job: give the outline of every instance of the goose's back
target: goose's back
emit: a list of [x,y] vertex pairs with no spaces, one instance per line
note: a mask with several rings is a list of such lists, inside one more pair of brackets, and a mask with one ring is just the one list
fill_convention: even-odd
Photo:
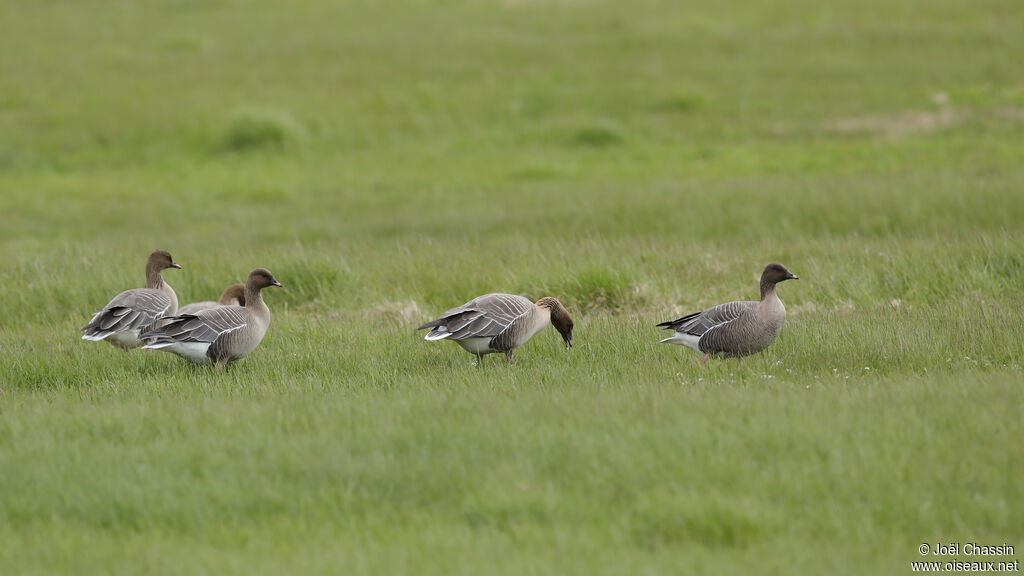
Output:
[[459,307],[448,310],[439,319],[425,325],[420,328],[433,328],[432,332],[448,332],[448,339],[459,340],[474,338],[494,338],[502,334],[518,319],[529,313],[534,307],[533,303],[521,296],[506,294],[488,294],[476,298]]

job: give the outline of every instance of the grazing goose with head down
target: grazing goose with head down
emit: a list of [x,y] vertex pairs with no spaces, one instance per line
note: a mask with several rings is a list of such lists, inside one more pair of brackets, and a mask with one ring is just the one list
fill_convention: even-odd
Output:
[[82,328],[83,333],[82,339],[96,341],[105,340],[116,346],[126,350],[140,346],[143,342],[139,338],[140,332],[150,327],[161,317],[175,314],[178,304],[174,290],[162,279],[162,271],[169,268],[182,268],[166,250],[156,250],[149,255],[146,265],[146,288],[133,289],[122,292],[113,298],[103,309],[96,313],[87,325]]
[[554,297],[544,297],[534,303],[521,296],[495,293],[480,296],[461,306],[447,311],[438,319],[420,326],[418,330],[431,328],[424,340],[431,341],[445,339],[453,340],[467,351],[477,356],[478,366],[485,354],[499,352],[504,353],[509,363],[513,362],[516,349],[551,323],[561,335],[567,348],[572,346],[573,321],[564,306]]
[[271,286],[282,286],[267,269],[257,268],[249,274],[245,287],[245,306],[222,306],[199,311],[193,314],[173,316],[166,325],[153,327],[140,335],[147,343],[144,349],[157,349],[169,351],[199,364],[215,364],[220,368],[231,362],[244,358],[258,346],[266,332],[270,322],[270,312],[263,300],[261,289]]
[[177,311],[177,315],[194,314],[199,311],[214,308],[221,306],[245,306],[245,285],[237,283],[231,285],[225,289],[217,302],[207,301],[194,303],[183,306]]
[[799,278],[779,263],[771,263],[763,271],[760,282],[761,301],[736,301],[718,305],[701,312],[690,314],[676,320],[662,323],[657,326],[676,331],[672,336],[659,342],[684,345],[703,354],[700,362],[706,361],[708,355],[727,357],[741,357],[762,351],[770,345],[779,334],[785,319],[785,308],[776,292],[776,286],[779,282]]

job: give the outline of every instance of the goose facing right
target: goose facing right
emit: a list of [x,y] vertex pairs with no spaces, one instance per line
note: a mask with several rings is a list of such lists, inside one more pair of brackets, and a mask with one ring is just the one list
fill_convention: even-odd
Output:
[[169,252],[162,250],[154,250],[147,259],[146,268],[146,288],[141,288],[126,290],[117,295],[101,310],[95,314],[88,324],[81,329],[83,333],[82,339],[94,341],[104,340],[126,351],[144,344],[139,338],[140,332],[150,327],[162,317],[172,315],[176,312],[178,304],[177,296],[171,286],[163,280],[162,271],[169,268],[182,269],[180,265],[176,263]]
[[421,326],[416,330],[431,329],[424,339],[430,341],[446,339],[453,340],[464,349],[477,357],[477,366],[481,363],[483,355],[499,352],[504,353],[509,363],[513,363],[515,350],[550,324],[560,333],[567,348],[572,347],[573,322],[567,310],[558,300],[552,297],[541,298],[535,303],[521,296],[508,294],[493,293],[480,296],[461,306],[448,310],[437,319]]
[[237,283],[229,286],[225,289],[217,302],[207,301],[194,303],[183,306],[177,311],[177,315],[190,314],[194,314],[201,310],[209,309],[221,306],[245,306],[245,285]]
[[244,358],[258,346],[266,332],[270,322],[270,312],[263,299],[261,289],[271,286],[282,286],[267,269],[257,268],[249,274],[245,287],[245,306],[222,306],[170,318],[166,325],[153,327],[139,336],[148,342],[144,349],[158,349],[168,351],[199,364],[216,364],[219,370],[229,363]]
[[703,311],[690,314],[676,320],[661,323],[656,326],[675,331],[673,335],[659,342],[684,345],[702,354],[701,363],[710,355],[724,357],[740,357],[760,352],[769,346],[779,334],[785,319],[785,308],[776,291],[776,285],[782,281],[800,279],[780,263],[770,263],[763,271],[760,282],[760,301],[736,301],[718,305]]

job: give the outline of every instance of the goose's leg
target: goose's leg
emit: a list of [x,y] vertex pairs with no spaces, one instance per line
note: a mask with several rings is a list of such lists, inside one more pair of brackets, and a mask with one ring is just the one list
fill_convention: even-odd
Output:
[[476,361],[474,365],[478,367],[482,365],[482,360],[483,356],[480,353],[476,354]]
[[708,354],[704,353],[706,354],[703,354],[700,360],[700,364],[703,365],[705,364],[708,358]]
[[507,353],[506,357],[509,364],[514,364],[514,351]]

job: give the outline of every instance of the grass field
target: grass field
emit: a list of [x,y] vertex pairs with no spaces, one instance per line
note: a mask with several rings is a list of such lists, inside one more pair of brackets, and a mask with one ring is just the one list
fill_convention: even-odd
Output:
[[[1024,71],[1024,13],[1018,0],[811,2],[453,0],[440,2],[102,1],[0,3],[0,574],[716,574],[909,574],[922,541],[1024,545]],[[116,292],[143,284],[144,258],[154,248],[168,249],[185,269],[164,274],[184,302],[212,299],[255,266],[269,267],[286,288],[267,291],[274,320],[261,348],[223,374],[172,357],[80,341],[78,329]],[[446,309],[490,290],[560,298],[575,316],[575,348],[566,353],[551,330],[521,348],[512,367],[493,355],[479,368],[453,343],[424,343],[413,329]],[[789,314],[781,338],[759,357],[699,364],[691,350],[661,345],[655,323],[723,301],[756,298],[758,274],[775,259],[802,277],[779,288]]]

